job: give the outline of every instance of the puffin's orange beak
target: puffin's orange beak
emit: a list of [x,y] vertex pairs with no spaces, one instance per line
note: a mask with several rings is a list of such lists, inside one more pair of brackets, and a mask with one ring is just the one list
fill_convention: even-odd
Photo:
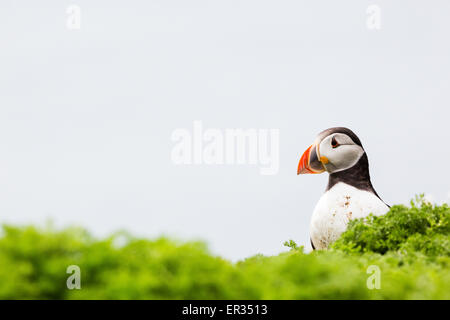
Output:
[[[324,172],[325,170],[324,164],[318,156],[316,144],[313,144],[304,152],[300,159],[298,166],[297,174],[316,174]],[[326,165],[327,161],[328,163],[327,159],[323,159]]]

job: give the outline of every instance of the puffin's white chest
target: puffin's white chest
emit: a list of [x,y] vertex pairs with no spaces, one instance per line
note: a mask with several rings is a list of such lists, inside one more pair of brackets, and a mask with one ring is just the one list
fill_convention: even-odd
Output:
[[360,190],[344,183],[339,183],[323,194],[316,206],[313,213],[310,227],[311,239],[316,249],[326,249],[330,243],[334,242],[339,237],[341,233],[345,231],[348,223],[351,219],[364,217],[372,213],[375,215],[384,215],[389,209],[386,204],[382,201],[373,193],[366,191]]

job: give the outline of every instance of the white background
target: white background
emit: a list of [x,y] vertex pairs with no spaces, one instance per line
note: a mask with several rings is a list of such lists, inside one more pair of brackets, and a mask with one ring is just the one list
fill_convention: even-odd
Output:
[[[102,236],[121,228],[140,236],[154,237],[163,234],[182,239],[205,239],[214,252],[234,260],[258,253],[275,254],[283,250],[282,242],[291,238],[309,247],[309,220],[315,204],[327,185],[327,175],[296,176],[298,159],[320,131],[332,126],[346,126],[358,133],[369,156],[373,184],[380,195],[388,204],[407,203],[416,193],[429,192],[439,201],[447,199],[449,190],[450,38],[449,1],[260,1],[196,1],[176,0],[144,1],[22,1],[2,0],[0,4],[0,223],[42,223],[49,217],[61,226],[77,223]],[[175,166],[171,161],[171,134],[177,127],[192,130],[193,120],[201,120],[205,128],[280,128],[280,170],[276,176],[261,176],[257,166]],[[382,29],[373,32],[366,27],[366,9],[371,3],[381,7]],[[81,7],[81,30],[68,30],[66,9],[71,3]]]

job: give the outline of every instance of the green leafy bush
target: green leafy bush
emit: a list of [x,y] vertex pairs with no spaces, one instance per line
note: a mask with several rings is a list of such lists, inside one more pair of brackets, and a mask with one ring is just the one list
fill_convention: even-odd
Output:
[[[447,205],[432,206],[422,202],[411,207],[394,206],[386,216],[369,218],[352,221],[348,229],[328,251],[317,251],[306,253],[291,240],[285,243],[291,250],[276,256],[269,257],[257,255],[235,264],[209,253],[204,243],[198,242],[181,243],[165,238],[153,240],[137,239],[126,233],[118,233],[106,239],[98,240],[82,229],[74,228],[58,231],[50,227],[45,228],[4,226],[0,234],[0,299],[345,299],[450,299],[449,242],[450,209]],[[81,270],[81,290],[69,290],[65,284],[69,275],[65,272],[69,265],[78,265]],[[370,290],[367,285],[371,265],[380,270],[381,288]]]
[[357,219],[350,222],[348,229],[332,246],[335,249],[342,250],[348,252],[372,252],[384,254],[390,251],[420,252],[430,257],[446,256],[450,256],[450,245],[449,241],[450,227],[450,219],[449,208],[447,205],[439,206],[433,206],[423,201],[422,198],[418,198],[415,203],[411,201],[411,209],[400,205],[392,207],[386,215],[377,217],[372,215],[364,219]]

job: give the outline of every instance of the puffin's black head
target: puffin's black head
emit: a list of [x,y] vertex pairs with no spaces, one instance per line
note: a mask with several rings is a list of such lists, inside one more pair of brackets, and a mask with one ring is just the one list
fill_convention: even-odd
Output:
[[300,160],[297,174],[323,173],[325,170],[331,174],[346,170],[356,165],[363,156],[365,152],[359,139],[350,129],[342,127],[336,127],[322,131],[317,137],[315,141],[303,154]]

